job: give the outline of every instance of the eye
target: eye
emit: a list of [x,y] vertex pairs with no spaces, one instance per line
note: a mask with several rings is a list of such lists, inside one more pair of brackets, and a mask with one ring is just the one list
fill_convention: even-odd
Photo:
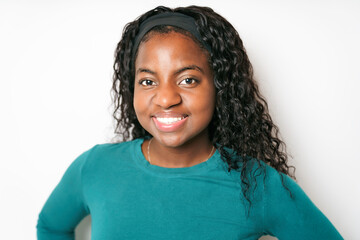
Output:
[[194,84],[198,82],[199,81],[193,78],[187,78],[183,80],[178,84],[181,85],[190,85]]
[[155,85],[155,82],[151,80],[148,79],[142,80],[138,83],[144,86],[151,86]]

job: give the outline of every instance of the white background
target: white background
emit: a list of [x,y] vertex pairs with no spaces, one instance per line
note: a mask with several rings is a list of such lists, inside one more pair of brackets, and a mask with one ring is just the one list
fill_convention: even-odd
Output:
[[[98,143],[109,142],[113,136],[113,125],[111,117],[110,95],[113,55],[115,47],[120,38],[124,25],[146,11],[160,4],[176,7],[175,1],[115,1],[7,1],[1,0],[0,5],[0,162],[0,239],[35,239],[35,227],[39,211],[68,166],[79,154]],[[261,89],[268,101],[273,119],[278,126],[292,156],[291,164],[296,166],[298,183],[315,203],[338,229],[345,239],[360,239],[359,220],[360,186],[359,168],[360,130],[359,62],[360,50],[360,1],[284,1],[223,1],[182,1],[183,6],[194,4],[210,6],[225,17],[236,27],[246,47]],[[78,230],[78,239],[89,239],[89,217]]]

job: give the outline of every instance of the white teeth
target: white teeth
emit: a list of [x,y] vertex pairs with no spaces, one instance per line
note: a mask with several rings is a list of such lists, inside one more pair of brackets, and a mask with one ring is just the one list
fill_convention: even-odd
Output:
[[179,121],[183,119],[183,117],[171,118],[160,118],[158,117],[156,118],[159,122],[167,124],[171,124],[175,122]]

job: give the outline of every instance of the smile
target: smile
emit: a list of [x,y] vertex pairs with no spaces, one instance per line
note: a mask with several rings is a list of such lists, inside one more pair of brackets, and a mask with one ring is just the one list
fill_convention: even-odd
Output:
[[184,119],[184,117],[170,118],[163,118],[160,117],[156,118],[157,120],[158,121],[165,124],[171,124],[179,121],[183,119]]
[[157,129],[160,131],[165,132],[173,132],[179,130],[186,122],[188,118],[188,116],[183,116],[181,117],[152,117],[153,120]]

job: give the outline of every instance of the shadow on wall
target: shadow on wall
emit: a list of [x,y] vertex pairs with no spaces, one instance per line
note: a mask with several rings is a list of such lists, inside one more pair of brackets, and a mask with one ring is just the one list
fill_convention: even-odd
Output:
[[[88,216],[82,220],[79,224],[75,230],[75,232],[76,240],[91,240],[91,218],[92,217]],[[267,236],[263,236],[265,237],[262,237],[258,240],[273,240],[278,239],[273,237]]]
[[75,232],[75,239],[78,240],[91,240],[91,219],[90,215],[86,217],[79,223],[80,224],[76,227]]

